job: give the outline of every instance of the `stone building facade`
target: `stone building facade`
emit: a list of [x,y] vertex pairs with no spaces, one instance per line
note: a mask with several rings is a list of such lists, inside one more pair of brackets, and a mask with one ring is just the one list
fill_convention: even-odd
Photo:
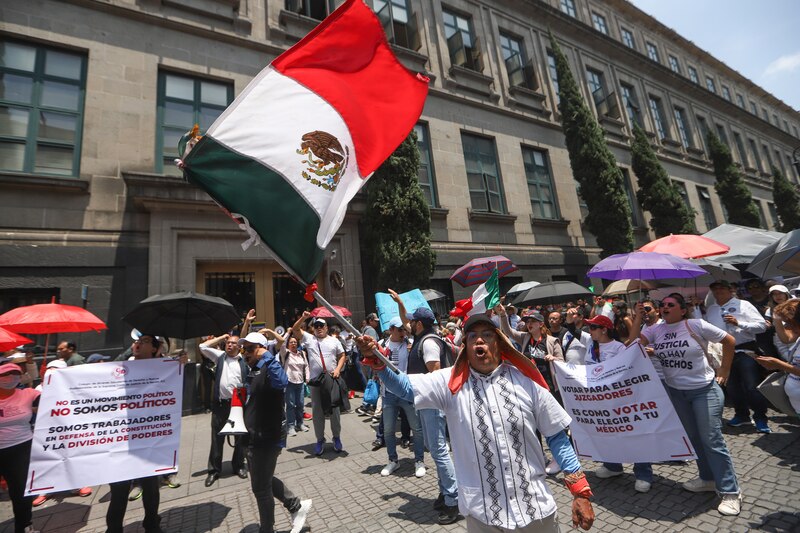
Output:
[[[62,302],[86,306],[110,324],[107,334],[83,334],[79,340],[85,350],[125,345],[128,329],[119,318],[146,295],[194,289],[226,296],[241,309],[255,304],[259,317],[270,323],[287,322],[302,293],[263,249],[241,250],[244,234],[200,191],[184,183],[172,165],[177,136],[197,121],[204,129],[265,65],[303,36],[341,1],[315,0],[7,0],[0,11],[0,309],[57,298]],[[648,217],[635,203],[636,179],[629,170],[632,121],[643,125],[671,177],[681,184],[701,232],[725,220],[702,139],[705,128],[713,128],[728,142],[761,209],[765,228],[776,225],[768,168],[774,164],[797,183],[799,175],[790,163],[792,149],[799,144],[800,113],[624,0],[368,0],[381,19],[402,63],[431,77],[429,97],[417,128],[423,161],[419,180],[430,203],[437,266],[430,286],[458,299],[471,291],[449,283],[451,271],[476,256],[504,254],[520,265],[520,271],[503,280],[505,287],[522,280],[583,279],[588,266],[598,259],[594,239],[582,225],[582,207],[570,169],[557,109],[557,95],[548,50],[548,29],[559,40],[625,174],[634,214],[637,246],[649,242]],[[328,251],[319,283],[332,302],[349,307],[359,319],[371,307],[372,275],[363,265],[358,231],[365,198],[359,194]]]

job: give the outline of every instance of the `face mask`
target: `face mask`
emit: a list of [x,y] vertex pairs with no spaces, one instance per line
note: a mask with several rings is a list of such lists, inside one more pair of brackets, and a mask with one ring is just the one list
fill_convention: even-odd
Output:
[[12,375],[0,376],[0,388],[5,389],[13,389],[19,384],[21,379],[19,374],[13,374]]

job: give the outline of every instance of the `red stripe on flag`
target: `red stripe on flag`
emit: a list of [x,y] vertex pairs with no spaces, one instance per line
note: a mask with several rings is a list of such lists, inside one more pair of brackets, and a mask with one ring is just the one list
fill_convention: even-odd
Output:
[[303,85],[320,96],[338,111],[346,123],[353,139],[360,174],[365,178],[376,170],[407,136],[422,112],[428,88],[428,79],[407,70],[396,58],[387,42],[383,28],[376,16],[363,0],[348,0],[298,43],[272,62],[273,68]]

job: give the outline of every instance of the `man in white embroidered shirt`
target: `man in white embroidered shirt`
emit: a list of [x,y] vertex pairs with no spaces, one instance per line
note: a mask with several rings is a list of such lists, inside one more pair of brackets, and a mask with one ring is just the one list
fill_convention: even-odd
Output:
[[534,365],[514,348],[487,315],[477,314],[465,323],[465,343],[454,366],[425,374],[407,375],[386,370],[378,359],[369,355],[376,343],[367,336],[358,338],[359,347],[365,356],[364,362],[377,370],[387,389],[401,398],[414,402],[416,407],[441,409],[446,413],[459,492],[458,499],[459,510],[466,518],[468,533],[499,533],[509,531],[529,533],[559,531],[555,500],[547,488],[543,453],[534,433],[537,429],[544,435],[554,456],[564,472],[567,486],[574,496],[572,511],[573,526],[588,530],[595,519],[589,499],[592,493],[565,431],[572,420],[547,390],[544,380]]

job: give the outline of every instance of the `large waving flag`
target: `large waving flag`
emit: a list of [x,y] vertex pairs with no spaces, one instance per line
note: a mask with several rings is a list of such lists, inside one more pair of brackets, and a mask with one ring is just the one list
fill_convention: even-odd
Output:
[[363,0],[349,0],[293,47],[273,61],[245,89],[186,154],[180,164],[190,182],[201,187],[251,234],[251,239],[261,241],[290,273],[311,284],[322,266],[324,250],[340,226],[349,202],[370,176],[406,137],[421,114],[427,92],[427,78],[403,68],[392,53],[379,20]]
[[487,281],[479,286],[473,293],[471,300],[471,307],[466,313],[468,317],[475,314],[484,313],[493,308],[500,302],[499,277],[498,269],[495,268]]

